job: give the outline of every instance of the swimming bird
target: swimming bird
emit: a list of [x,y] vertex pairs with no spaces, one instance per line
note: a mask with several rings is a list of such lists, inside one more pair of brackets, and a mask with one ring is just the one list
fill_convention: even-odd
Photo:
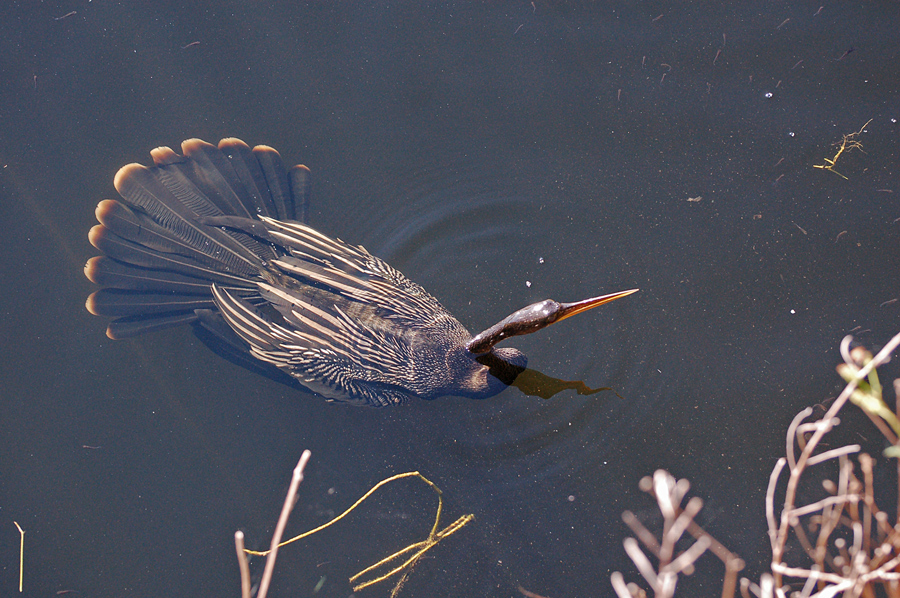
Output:
[[89,240],[103,255],[91,258],[84,269],[88,279],[103,287],[89,296],[85,305],[91,314],[116,318],[108,325],[107,336],[118,339],[188,323],[205,343],[232,361],[282,382],[302,387],[332,401],[374,406],[398,404],[414,398],[431,399],[447,395],[487,398],[506,388],[525,367],[526,357],[516,349],[494,346],[507,337],[534,332],[553,323],[633,293],[636,288],[569,304],[547,300],[522,308],[474,337],[428,292],[361,246],[354,246],[321,233],[305,223],[309,196],[309,170],[300,164],[288,170],[278,153],[268,146],[250,147],[238,139],[226,138],[216,146],[194,138],[182,143],[182,156],[165,146],[152,150],[153,167],[131,164],[120,169],[113,182],[122,200],[104,200],[95,208],[99,224],[90,229]]

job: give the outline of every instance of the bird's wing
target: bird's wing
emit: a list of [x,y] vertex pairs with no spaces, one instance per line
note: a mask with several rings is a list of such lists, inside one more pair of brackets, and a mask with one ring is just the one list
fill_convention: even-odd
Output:
[[381,259],[371,254],[362,246],[352,246],[338,239],[330,238],[301,223],[280,221],[261,217],[273,239],[291,252],[273,261],[279,269],[303,282],[341,296],[350,301],[377,308],[379,317],[396,321],[398,325],[419,328],[427,327],[437,320],[446,319],[456,322],[449,313],[432,295]]
[[252,355],[289,373],[307,388],[327,398],[343,402],[381,406],[406,402],[411,395],[390,382],[402,379],[410,358],[407,348],[394,337],[372,329],[343,312],[338,305],[327,306],[317,305],[301,296],[261,282],[260,294],[277,307],[288,325],[284,326],[266,318],[254,306],[215,284],[211,289],[216,305],[231,328],[248,344]]

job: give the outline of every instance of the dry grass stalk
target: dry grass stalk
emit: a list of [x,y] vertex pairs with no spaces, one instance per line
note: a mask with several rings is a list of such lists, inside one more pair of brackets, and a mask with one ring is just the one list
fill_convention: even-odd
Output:
[[[837,416],[849,400],[858,406],[870,417],[891,447],[890,457],[900,456],[897,438],[900,434],[900,381],[894,381],[899,404],[896,411],[886,408],[875,368],[887,362],[900,343],[899,333],[875,357],[860,347],[850,350],[851,337],[844,338],[840,346],[844,363],[837,368],[848,384],[819,421],[806,421],[814,411],[808,407],[799,413],[788,427],[785,457],[780,458],[773,468],[766,494],[766,518],[772,553],[771,574],[763,574],[759,584],[741,578],[740,593],[745,598],[828,598],[836,596],[871,598],[878,596],[900,598],[900,490],[893,518],[878,506],[875,497],[873,459],[860,451],[860,445],[848,445],[816,453],[824,436],[840,423]],[[673,597],[678,574],[691,574],[694,561],[707,549],[719,544],[693,521],[700,508],[693,498],[682,510],[680,506],[689,486],[686,480],[675,481],[669,473],[658,470],[650,481],[645,477],[640,486],[655,497],[665,522],[659,540],[629,512],[623,514],[624,521],[658,563],[656,568],[632,537],[625,541],[626,551],[657,598]],[[798,504],[798,485],[811,466],[837,461],[838,479],[822,481],[827,496],[807,504]],[[723,548],[713,551],[727,565],[722,596],[733,596],[740,560]],[[646,597],[646,592],[634,583],[627,584],[618,571],[610,579],[619,598]],[[675,558],[673,551],[685,529],[698,541]],[[781,512],[776,512],[776,489],[786,468],[788,475]],[[786,563],[789,541],[799,548],[797,562]],[[898,460],[898,485],[900,481],[900,464]]]
[[[652,477],[643,477],[639,487],[654,497],[663,517],[663,529],[658,538],[641,523],[630,510],[623,513],[622,518],[637,538],[626,538],[623,542],[626,552],[657,598],[670,598],[674,595],[679,574],[689,575],[693,573],[695,561],[708,550],[717,556],[725,565],[725,580],[722,594],[723,598],[733,597],[737,573],[745,567],[743,561],[710,536],[694,520],[702,508],[702,500],[697,497],[691,498],[682,508],[682,503],[689,489],[688,480],[677,480],[664,470],[657,470]],[[636,584],[626,584],[622,573],[616,572],[610,577],[618,598],[643,598],[648,594]],[[685,532],[695,540],[686,548],[679,550],[683,543]],[[653,565],[647,553],[653,557],[658,565]]]
[[[275,529],[260,585],[257,594],[257,598],[265,598],[272,578],[278,548],[291,511],[295,503],[298,487],[303,478],[303,472],[311,454],[309,450],[304,450],[293,472],[292,478],[286,498]],[[242,598],[250,598],[251,591],[249,571],[244,546],[244,534],[239,531],[234,534],[241,575]]]
[[[786,457],[779,460],[773,471],[766,497],[766,508],[772,552],[773,596],[827,597],[839,595],[857,597],[875,596],[877,586],[883,596],[900,597],[900,532],[896,525],[899,513],[894,513],[894,524],[889,523],[890,515],[877,506],[873,481],[873,459],[861,453],[855,461],[850,457],[861,449],[858,445],[850,445],[819,453],[815,452],[825,434],[839,424],[838,414],[848,401],[855,402],[873,421],[889,443],[896,445],[897,436],[890,428],[896,425],[896,415],[884,406],[875,368],[888,361],[891,353],[900,345],[900,335],[896,335],[875,357],[861,348],[850,350],[851,337],[846,337],[840,346],[844,363],[837,368],[848,384],[821,419],[810,423],[803,422],[813,413],[811,409],[801,410],[788,429]],[[797,505],[797,487],[810,466],[837,459],[838,464],[837,480],[824,480],[823,486],[829,495],[813,503]],[[786,465],[789,472],[783,507],[776,523],[774,500],[777,484]],[[793,537],[808,559],[802,564],[788,564],[785,559],[788,542]],[[798,589],[788,585],[786,578],[796,578]],[[794,460],[795,444],[800,450],[800,457]]]
[[[441,516],[443,512],[443,493],[435,484],[417,471],[397,474],[379,482],[342,513],[322,525],[286,540],[281,540],[290,513],[296,501],[297,490],[303,478],[303,471],[310,456],[308,449],[303,453],[293,473],[293,477],[272,540],[270,549],[266,551],[247,550],[244,545],[244,534],[240,531],[235,532],[235,543],[241,575],[242,598],[251,598],[252,592],[247,555],[267,556],[265,567],[256,598],[265,598],[269,587],[278,549],[328,528],[346,517],[382,487],[395,481],[407,478],[417,478],[429,486],[439,498],[433,527],[425,540],[411,544],[361,571],[349,579],[355,592],[372,586],[399,575],[399,579],[390,594],[391,598],[396,597],[405,583],[410,572],[426,553],[444,539],[458,531],[475,519],[473,514],[463,515],[445,528],[440,529]],[[365,575],[375,575],[373,579],[361,581]],[[378,572],[388,568],[386,572]]]

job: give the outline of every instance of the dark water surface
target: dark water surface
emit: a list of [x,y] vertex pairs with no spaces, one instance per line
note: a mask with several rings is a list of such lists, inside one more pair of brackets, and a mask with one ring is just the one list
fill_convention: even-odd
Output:
[[[252,549],[267,545],[295,461],[306,447],[313,455],[288,532],[314,528],[391,473],[418,469],[444,490],[446,523],[472,512],[477,520],[438,546],[413,572],[401,596],[519,596],[518,585],[550,598],[610,595],[609,571],[624,568],[622,509],[653,514],[636,482],[660,466],[688,479],[707,503],[701,523],[746,561],[755,579],[768,559],[763,506],[765,482],[784,445],[783,432],[796,410],[836,395],[837,342],[850,331],[874,347],[899,330],[897,272],[900,265],[899,6],[890,2],[570,3],[401,4],[250,2],[143,3],[75,0],[59,2],[6,2],[0,10],[0,217],[3,229],[0,424],[0,595],[12,595],[18,582],[18,521],[26,531],[25,596],[44,596],[75,589],[83,596],[238,596],[232,533],[244,529]],[[587,397],[568,391],[546,402],[511,389],[483,403],[453,398],[381,410],[332,406],[243,371],[209,352],[185,329],[114,343],[82,305],[92,286],[82,275],[95,203],[114,194],[111,177],[126,162],[149,162],[148,150],[196,136],[214,142],[227,135],[273,146],[290,162],[307,163],[315,176],[311,225],[379,255],[434,294],[471,330],[481,330],[519,307],[547,297],[568,301],[633,287],[641,293],[513,342],[543,374],[616,390]],[[348,576],[428,533],[436,500],[426,487],[407,481],[391,486],[344,524],[281,551],[273,595],[308,597],[324,575],[319,596],[349,596]],[[835,168],[849,179],[811,167],[837,152],[834,143],[872,121],[858,137],[866,150],[846,153]],[[720,565],[710,560],[688,584],[696,595],[715,595]],[[845,429],[874,439],[869,425],[848,412]],[[385,585],[358,595],[387,596]]]

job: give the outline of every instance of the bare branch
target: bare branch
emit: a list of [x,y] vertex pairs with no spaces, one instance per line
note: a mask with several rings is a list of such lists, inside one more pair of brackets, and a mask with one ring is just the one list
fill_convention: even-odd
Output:
[[265,598],[272,578],[278,548],[291,511],[295,502],[298,487],[303,478],[303,471],[311,455],[310,450],[304,450],[293,472],[291,482],[272,540],[270,550],[259,587],[258,598]]

